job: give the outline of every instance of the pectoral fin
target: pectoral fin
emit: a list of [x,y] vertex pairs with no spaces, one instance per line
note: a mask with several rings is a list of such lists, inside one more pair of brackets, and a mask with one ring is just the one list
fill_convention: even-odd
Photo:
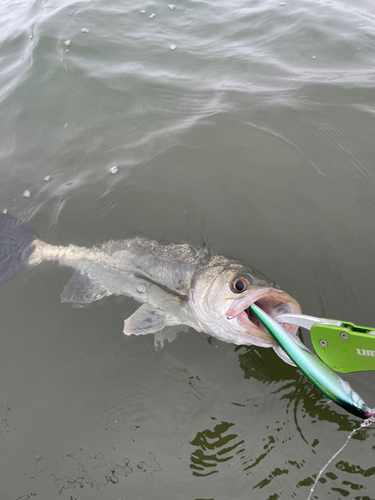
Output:
[[292,366],[296,367],[295,363],[294,363],[291,359],[281,347],[280,345],[274,345],[276,346],[272,346],[277,355],[286,363]]
[[79,304],[87,304],[111,294],[98,280],[97,280],[90,277],[87,272],[76,270],[64,289],[61,298],[62,302],[71,302]]
[[147,303],[137,309],[134,314],[124,321],[124,334],[129,335],[133,334],[136,335],[141,335],[158,332],[166,325],[166,314],[163,310],[154,308],[154,307]]
[[154,334],[154,342],[155,350],[159,350],[163,349],[165,341],[168,341],[170,343],[177,338],[177,334],[183,332],[188,333],[189,329],[187,326],[178,324],[180,325],[167,326],[162,330]]

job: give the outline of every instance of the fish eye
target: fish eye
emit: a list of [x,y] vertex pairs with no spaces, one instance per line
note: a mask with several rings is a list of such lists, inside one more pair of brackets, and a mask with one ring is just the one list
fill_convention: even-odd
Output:
[[236,277],[235,277],[231,285],[232,290],[236,293],[240,293],[244,291],[250,284],[250,280],[248,277],[244,276],[238,276]]
[[364,403],[363,403],[361,408],[363,412],[367,412],[367,405]]

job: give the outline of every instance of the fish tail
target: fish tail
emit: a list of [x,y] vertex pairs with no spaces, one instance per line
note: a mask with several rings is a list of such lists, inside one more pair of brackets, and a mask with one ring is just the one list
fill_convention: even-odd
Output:
[[22,222],[8,213],[0,213],[0,285],[7,283],[15,278],[31,267],[29,259],[33,252],[36,241],[41,241],[38,237],[35,232],[24,226]]

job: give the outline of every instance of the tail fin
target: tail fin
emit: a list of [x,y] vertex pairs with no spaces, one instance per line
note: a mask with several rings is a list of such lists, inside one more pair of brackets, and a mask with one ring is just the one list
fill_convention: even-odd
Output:
[[7,283],[29,268],[28,260],[34,249],[31,243],[39,238],[34,232],[23,225],[22,222],[9,214],[0,213],[0,285]]

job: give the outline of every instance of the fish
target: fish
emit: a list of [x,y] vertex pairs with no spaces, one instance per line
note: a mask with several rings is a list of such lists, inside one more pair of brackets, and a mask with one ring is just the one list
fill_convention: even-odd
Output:
[[298,337],[293,335],[285,328],[274,319],[270,317],[267,313],[255,304],[251,304],[250,308],[256,316],[302,372],[325,396],[352,414],[363,419],[367,419],[375,414],[375,408],[371,409],[355,391],[350,387],[349,383],[344,380],[309,350],[301,341]]
[[[62,246],[46,243],[18,219],[7,213],[0,213],[0,285],[8,283],[24,272],[46,262],[56,262],[60,265],[70,267],[75,271],[60,296],[63,302],[84,305],[111,295],[124,295],[132,298],[142,304],[131,316],[125,319],[123,332],[127,335],[141,335],[158,332],[169,326],[184,325],[232,344],[265,347],[272,347],[286,363],[294,364],[251,310],[250,305],[256,304],[272,317],[282,313],[298,314],[302,311],[299,303],[275,283],[262,274],[239,261],[219,254],[211,254],[207,249],[195,247],[187,243],[161,244],[138,233],[123,240],[106,242],[101,245],[88,248],[72,245]],[[298,327],[290,324],[289,329],[293,336],[297,333]]]

